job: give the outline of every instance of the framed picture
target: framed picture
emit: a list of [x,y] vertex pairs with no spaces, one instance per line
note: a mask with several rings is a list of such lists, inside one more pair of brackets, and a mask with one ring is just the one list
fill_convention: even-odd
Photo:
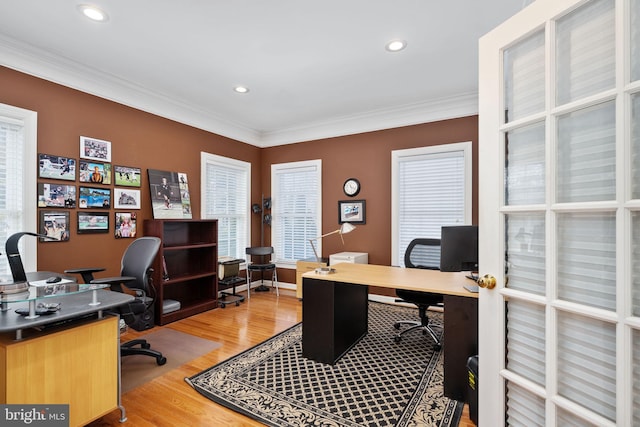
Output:
[[187,174],[183,173],[156,170],[148,169],[148,175],[151,199],[154,218],[176,219],[192,218]]
[[84,161],[80,161],[79,174],[79,182],[87,182],[97,184],[111,184],[111,164]]
[[115,185],[118,186],[141,187],[141,168],[114,165],[114,175]]
[[42,242],[68,241],[70,237],[69,230],[69,225],[70,215],[68,211],[44,211],[40,211],[40,218],[39,233],[44,234],[53,239],[40,238],[39,240]]
[[115,212],[115,238],[136,238],[137,215],[135,212]]
[[77,212],[78,217],[77,226],[77,230],[78,234],[101,233],[108,233],[109,229],[109,212],[81,212]]
[[344,200],[338,202],[338,217],[339,215],[338,222],[341,224],[347,222],[355,224],[366,224],[366,219],[365,212],[366,204],[365,200]]
[[76,207],[76,185],[64,185],[52,183],[37,183],[38,193],[38,207],[74,208]]
[[45,154],[39,154],[39,177],[44,178],[57,179],[75,181],[76,177],[76,160],[71,158],[64,157]]
[[79,186],[79,198],[78,207],[84,209],[109,209],[111,206],[111,189],[107,188],[101,188],[87,187]]
[[114,188],[114,205],[116,209],[140,209],[140,190],[128,188]]
[[101,162],[111,162],[111,142],[90,137],[80,136],[80,158],[94,160]]

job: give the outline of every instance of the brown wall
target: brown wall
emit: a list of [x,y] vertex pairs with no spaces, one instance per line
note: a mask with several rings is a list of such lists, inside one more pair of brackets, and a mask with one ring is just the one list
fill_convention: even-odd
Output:
[[[5,68],[0,67],[0,102],[38,112],[38,152],[79,159],[79,136],[88,136],[112,142],[112,164],[140,167],[142,171],[141,200],[142,208],[138,213],[138,230],[142,231],[142,220],[152,218],[151,202],[146,172],[148,168],[188,173],[193,217],[200,218],[200,152],[204,151],[250,162],[255,171],[260,169],[260,149],[246,144],[188,126],[75,90]],[[112,217],[110,234],[76,235],[77,209],[71,209],[70,241],[61,243],[57,242],[38,243],[38,270],[58,271],[74,267],[103,266],[108,268],[104,275],[118,275],[120,268],[120,261],[123,251],[131,241],[127,239],[115,239]],[[259,174],[254,174],[252,188],[259,188]],[[59,181],[70,185],[70,181]]]
[[[317,159],[322,159],[322,172],[323,234],[338,229],[338,201],[350,199],[342,191],[343,182],[350,177],[356,177],[361,183],[361,192],[352,199],[366,199],[366,224],[360,225],[351,233],[344,235],[344,246],[339,238],[323,238],[323,256],[342,251],[357,252],[368,252],[370,264],[391,265],[391,152],[395,150],[469,141],[473,141],[473,223],[477,225],[477,169],[477,147],[478,123],[477,116],[462,118],[359,134],[262,149],[262,187],[266,194],[270,194],[270,164]],[[284,280],[283,274],[279,272],[279,279]]]
[[[86,136],[112,141],[112,164],[139,167],[143,170],[141,192],[142,209],[138,213],[139,231],[144,218],[152,218],[151,204],[146,173],[148,168],[188,173],[193,217],[200,218],[200,152],[204,151],[250,162],[252,166],[252,203],[259,203],[261,195],[270,196],[270,164],[322,158],[323,220],[323,234],[339,227],[337,202],[348,198],[342,193],[342,185],[347,177],[357,177],[363,186],[356,199],[366,199],[366,223],[344,237],[345,243],[343,248],[339,238],[323,240],[323,255],[344,251],[369,252],[369,263],[390,265],[391,259],[391,150],[467,141],[473,141],[474,174],[473,203],[473,222],[477,224],[477,116],[463,118],[262,149],[150,114],[113,102],[5,68],[0,67],[0,102],[38,112],[38,152],[75,158],[79,158],[79,136]],[[76,232],[76,208],[71,212],[71,237],[69,242],[38,243],[38,266],[40,270],[60,271],[66,268],[89,266],[106,266],[108,275],[118,274],[121,254],[130,241],[113,237],[113,221],[110,234],[78,236]],[[260,244],[260,216],[252,215],[252,244]],[[283,271],[278,273],[281,281],[295,283],[295,271]],[[270,229],[265,226],[265,244],[270,243]]]

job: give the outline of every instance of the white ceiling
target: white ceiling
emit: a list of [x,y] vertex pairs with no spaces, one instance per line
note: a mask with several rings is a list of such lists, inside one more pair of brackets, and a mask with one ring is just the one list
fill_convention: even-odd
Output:
[[[86,0],[108,12],[109,20],[103,24],[89,21],[76,9],[81,0],[2,0],[0,4],[0,64],[193,126],[262,147],[420,123],[477,113],[478,38],[523,8],[530,0],[129,0]],[[394,53],[386,52],[384,44],[395,37],[408,41],[407,49]],[[251,92],[240,95],[231,90],[238,84],[249,86]]]

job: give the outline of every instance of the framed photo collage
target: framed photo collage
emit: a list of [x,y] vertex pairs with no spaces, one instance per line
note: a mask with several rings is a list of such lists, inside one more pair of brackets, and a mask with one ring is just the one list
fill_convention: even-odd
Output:
[[38,163],[37,205],[39,209],[39,233],[50,237],[50,239],[40,238],[41,242],[64,242],[70,239],[72,229],[79,235],[100,233],[105,234],[112,233],[115,238],[135,238],[137,233],[137,213],[141,208],[140,198],[141,176],[141,169],[133,166],[112,165],[111,160],[112,151],[111,142],[95,138],[80,136],[79,159],[50,154],[38,153]]

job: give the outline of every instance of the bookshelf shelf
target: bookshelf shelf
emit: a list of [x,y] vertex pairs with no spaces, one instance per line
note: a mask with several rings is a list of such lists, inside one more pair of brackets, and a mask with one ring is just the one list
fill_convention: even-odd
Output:
[[[157,324],[163,325],[217,307],[217,220],[154,219],[144,221],[144,235],[162,238],[162,244],[154,264],[154,283],[157,291],[155,320]],[[163,314],[164,300],[179,301],[180,309]]]

